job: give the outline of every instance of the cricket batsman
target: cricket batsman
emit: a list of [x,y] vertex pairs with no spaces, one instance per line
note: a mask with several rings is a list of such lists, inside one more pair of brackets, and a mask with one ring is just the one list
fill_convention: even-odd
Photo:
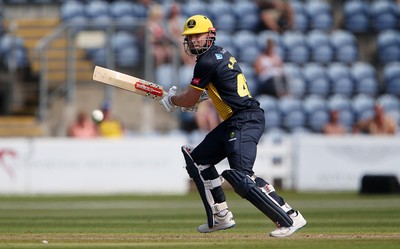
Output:
[[[160,104],[169,112],[173,111],[178,107],[194,110],[200,101],[204,99],[204,91],[212,101],[218,113],[223,120],[218,126],[208,133],[202,142],[193,149],[182,145],[182,150],[186,163],[186,169],[189,175],[193,179],[205,208],[208,221],[197,228],[200,233],[207,233],[234,227],[235,223],[232,212],[228,208],[225,195],[221,185],[223,179],[227,180],[232,186],[236,193],[253,204],[258,209],[276,224],[277,228],[269,234],[273,237],[287,237],[306,225],[306,221],[299,211],[295,210],[286,203],[282,197],[277,194],[273,186],[254,173],[253,168],[257,152],[257,145],[264,132],[265,123],[264,110],[260,108],[258,101],[252,97],[247,85],[246,79],[236,59],[225,49],[214,44],[216,39],[216,30],[211,22],[205,15],[194,15],[186,20],[182,34],[184,38],[183,46],[188,55],[197,57],[192,80],[188,87],[178,94],[176,86],[171,87],[166,95],[160,100]],[[223,171],[220,177],[215,166],[226,157],[231,168]]]

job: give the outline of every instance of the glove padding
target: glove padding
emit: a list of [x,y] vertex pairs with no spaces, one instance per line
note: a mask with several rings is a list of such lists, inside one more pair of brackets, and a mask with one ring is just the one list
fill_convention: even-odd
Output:
[[176,86],[172,86],[169,90],[167,94],[159,101],[160,105],[161,105],[165,108],[167,112],[171,112],[175,110],[177,107],[177,106],[173,104],[171,100],[172,96],[175,96],[177,91],[177,87]]
[[200,103],[208,99],[209,99],[209,97],[206,91],[204,90],[201,95],[198,101],[194,106],[190,107],[183,107],[180,109],[184,112],[197,112],[198,108]]

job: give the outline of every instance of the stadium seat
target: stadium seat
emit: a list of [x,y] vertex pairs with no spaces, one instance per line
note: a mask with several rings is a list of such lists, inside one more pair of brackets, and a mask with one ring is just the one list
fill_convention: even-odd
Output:
[[183,16],[188,18],[189,17],[191,16],[200,14],[201,15],[209,16],[208,7],[204,2],[200,1],[185,1],[187,2],[183,3],[181,7]]
[[266,130],[272,130],[270,129],[280,128],[282,119],[281,114],[278,105],[278,101],[276,98],[266,95],[261,95],[257,97],[257,99],[260,103],[260,107],[264,110],[265,120],[265,124]]
[[108,16],[109,14],[109,7],[108,2],[101,0],[96,0],[92,1],[88,1],[85,5],[84,10],[85,8],[85,13],[88,18],[95,18],[101,16]]
[[175,76],[174,68],[172,64],[163,64],[158,66],[157,67],[155,73],[155,78],[156,78],[155,82],[159,82],[163,85],[165,89],[169,89],[171,87],[176,84],[176,80],[174,74]]
[[358,49],[355,36],[353,34],[348,31],[338,29],[340,30],[336,30],[332,31],[330,38],[331,38],[331,42],[334,48],[335,54],[335,60],[339,62],[350,63],[357,61],[358,57]]
[[326,68],[320,64],[316,63],[308,63],[304,65],[303,70],[303,74],[306,81],[307,86],[306,87],[307,94],[313,94],[318,95],[324,97],[328,96],[330,93],[330,82],[328,77],[326,73]]
[[302,98],[306,93],[306,84],[305,80],[303,76],[301,67],[300,67],[293,63],[285,63],[284,66],[284,70],[289,89],[289,93],[293,96],[298,98]]
[[68,21],[77,17],[84,17],[85,15],[85,6],[82,2],[73,0],[69,0],[61,4],[60,8],[59,9],[61,21]]
[[343,2],[343,16],[344,28],[354,33],[364,33],[369,31],[370,27],[370,22],[369,3],[364,1],[356,0],[351,0]]
[[354,113],[357,120],[358,121],[367,119],[373,117],[374,113],[375,99],[367,95],[359,94],[352,98],[352,108]]
[[399,29],[399,10],[398,3],[390,0],[381,0],[379,1],[372,1],[370,5],[370,9],[371,25],[374,30],[379,32],[380,31],[391,29]]
[[119,49],[116,55],[116,65],[120,67],[133,67],[138,65],[140,60],[140,51],[139,51],[137,46],[126,46],[120,49]]
[[301,64],[308,62],[309,58],[309,49],[307,44],[305,35],[303,33],[295,31],[286,31],[282,36],[282,43],[284,48],[285,60],[285,61],[290,62]]
[[387,116],[391,117],[396,121],[398,126],[400,125],[400,99],[394,95],[388,94],[383,94],[376,99],[376,103],[382,106]]
[[310,57],[311,61],[317,62],[320,63],[329,63],[333,61],[334,57],[334,52],[333,47],[330,40],[329,34],[324,31],[317,30],[313,30],[308,33],[307,38],[307,43],[309,47],[310,53]]
[[395,96],[400,97],[400,62],[393,62],[386,64],[383,69],[383,82],[385,86],[386,90],[385,92],[387,93],[397,95]]
[[237,29],[240,30],[246,30],[253,31],[253,32],[257,31],[259,24],[259,17],[258,13],[259,11],[258,7],[254,1],[236,1],[232,6],[232,10],[235,15],[237,22]]
[[247,47],[254,47],[258,48],[257,37],[257,35],[253,32],[245,30],[235,32],[232,36],[232,41],[237,51],[239,51],[246,48]]
[[353,80],[354,78],[355,90],[355,94],[365,94],[374,97],[378,94],[378,80],[376,70],[370,63],[364,62],[355,62],[351,67],[351,73]]
[[306,114],[307,124],[307,128],[308,126],[310,130],[314,132],[322,132],[322,130],[325,125],[329,120],[329,114],[327,105],[325,99],[319,96],[313,95],[309,95],[304,98],[303,103],[303,107]]
[[326,2],[322,1],[308,0],[305,4],[305,9],[308,15],[309,21],[309,28],[312,29],[316,29],[320,30],[329,31],[332,29],[333,25],[333,14],[331,6]]
[[231,32],[231,33],[235,32],[237,28],[236,19],[235,15],[231,13],[222,13],[213,19],[213,24],[217,31],[222,31]]
[[332,63],[328,65],[327,70],[327,74],[329,78],[331,86],[331,93],[334,94],[340,94],[349,97],[353,95],[354,89],[354,84],[352,76],[349,68],[346,64],[337,62],[336,63]]
[[136,37],[130,32],[126,31],[117,31],[114,35],[110,37],[111,41],[111,46],[114,52],[117,52],[125,47],[129,47],[132,46],[136,47],[138,46],[138,42]]
[[117,1],[112,1],[110,4],[109,8],[109,12],[112,17],[116,19],[118,19],[122,18],[126,16],[133,17],[135,17],[135,10],[134,12],[135,5],[131,1],[123,0],[119,0]]
[[302,127],[304,127],[306,123],[306,116],[303,109],[302,105],[302,101],[299,99],[288,96],[289,97],[282,97],[279,101],[279,102],[278,106],[282,116],[282,125],[287,131],[291,132],[295,129]]
[[380,63],[385,64],[390,63],[388,62],[400,61],[400,32],[397,30],[384,30],[378,34],[376,39],[377,47],[377,56]]
[[300,1],[290,1],[290,3],[294,13],[294,25],[293,29],[297,31],[306,32],[308,29],[309,25],[309,21],[308,14],[305,9],[304,3]]

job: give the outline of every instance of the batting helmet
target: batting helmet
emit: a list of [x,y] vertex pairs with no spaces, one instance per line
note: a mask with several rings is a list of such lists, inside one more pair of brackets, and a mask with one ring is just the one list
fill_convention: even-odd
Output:
[[184,28],[184,30],[182,34],[183,36],[195,34],[206,33],[212,31],[210,32],[215,32],[215,29],[211,21],[206,16],[200,15],[196,15],[189,17],[185,23]]

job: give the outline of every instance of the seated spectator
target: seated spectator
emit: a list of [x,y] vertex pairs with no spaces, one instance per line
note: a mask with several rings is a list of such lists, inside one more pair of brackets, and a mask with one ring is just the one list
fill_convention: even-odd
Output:
[[75,121],[69,126],[68,131],[68,136],[72,137],[81,138],[93,138],[98,136],[96,135],[98,135],[96,126],[85,112],[79,112]]
[[374,115],[372,118],[365,120],[360,121],[356,123],[353,127],[353,133],[363,133],[377,135],[392,135],[396,134],[397,130],[397,125],[395,120],[385,114],[383,107],[379,105],[375,105],[374,110]]
[[153,4],[150,9],[148,21],[148,25],[147,25],[151,35],[150,37],[150,41],[152,45],[152,49],[153,55],[155,62],[156,67],[162,64],[167,63],[171,61],[173,49],[171,45],[171,40],[168,36],[166,29],[165,21],[164,16],[164,10],[161,5]]
[[258,78],[258,82],[257,91],[258,94],[265,94],[270,95],[275,97],[279,97],[287,95],[287,84],[284,72],[283,66],[283,62],[276,50],[275,43],[272,39],[267,39],[266,44],[265,51],[256,58],[254,66],[255,72]]
[[347,132],[346,129],[343,124],[340,123],[339,116],[340,115],[339,111],[335,110],[334,110],[330,112],[330,118],[329,122],[325,125],[323,129],[323,133],[327,135],[342,135],[346,133]]
[[287,2],[280,0],[257,0],[256,2],[260,9],[260,13],[261,25],[260,31],[266,29],[281,33],[285,31],[290,30],[294,27],[294,13],[291,5]]
[[105,102],[102,107],[101,110],[103,112],[104,116],[103,120],[98,124],[99,135],[102,137],[111,138],[121,138],[125,135],[124,127],[121,121],[114,118],[111,113],[111,105],[109,102]]

